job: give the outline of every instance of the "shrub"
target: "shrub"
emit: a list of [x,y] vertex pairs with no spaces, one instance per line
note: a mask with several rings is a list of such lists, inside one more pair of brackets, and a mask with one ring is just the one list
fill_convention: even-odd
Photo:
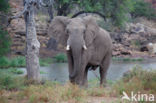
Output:
[[24,86],[24,79],[22,78],[16,77],[12,74],[7,72],[7,73],[3,71],[0,71],[0,89],[4,89],[8,90],[19,89]]
[[15,74],[23,74],[24,72],[22,70],[14,68],[9,68],[9,72]]
[[43,66],[49,66],[49,64],[50,64],[54,61],[50,58],[40,58],[39,62],[40,60],[40,65]]
[[137,93],[138,92],[154,94],[156,93],[156,72],[155,70],[147,71],[142,69],[141,67],[137,66],[132,69],[134,70],[127,72],[129,73],[126,73],[124,77],[114,85],[114,89],[118,95],[122,95],[123,90],[124,91],[129,94],[132,92],[130,91],[133,91]]
[[4,68],[15,67],[24,67],[26,65],[25,61],[25,57],[17,56],[19,57],[13,58],[11,59],[4,56],[3,55],[0,59],[0,68]]
[[57,62],[67,62],[67,56],[66,55],[61,53],[62,54],[58,54],[54,57],[54,61]]
[[49,83],[45,83],[44,85],[31,85],[28,87],[24,89],[25,90],[21,92],[20,95],[23,95],[23,98],[20,99],[26,98],[31,103],[45,102],[48,103],[46,102],[53,103],[60,103],[64,101],[64,102],[79,103],[83,103],[85,102],[85,98],[87,94],[86,93],[84,90],[75,85],[70,84],[68,83],[63,86],[57,83],[52,83],[53,82]]
[[136,0],[134,3],[134,9],[132,13],[132,14],[134,17],[143,16],[149,19],[156,19],[156,12],[154,8],[152,8],[152,4],[150,3],[148,3],[143,0]]
[[8,33],[0,28],[0,56],[7,54],[9,52],[11,43],[10,41],[10,37],[9,37]]
[[3,56],[4,57],[0,57],[0,67],[3,68],[9,67],[10,64],[9,59]]
[[8,10],[9,6],[8,0],[1,0],[0,3],[0,11],[5,11],[6,12]]

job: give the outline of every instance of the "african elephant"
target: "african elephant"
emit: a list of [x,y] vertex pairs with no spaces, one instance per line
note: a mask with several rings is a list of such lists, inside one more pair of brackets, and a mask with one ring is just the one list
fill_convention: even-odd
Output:
[[83,18],[71,18],[59,16],[55,17],[50,25],[48,30],[48,34],[53,36],[60,43],[66,46],[66,50],[68,59],[69,73],[69,78],[72,83],[75,83],[81,86],[87,86],[88,82],[87,78],[88,70],[91,69],[95,70],[98,66],[100,69],[99,68],[100,76],[100,84],[102,85],[106,80],[106,74],[111,60],[112,52],[112,42],[109,33],[103,29],[99,27],[95,20],[91,16],[87,16]]

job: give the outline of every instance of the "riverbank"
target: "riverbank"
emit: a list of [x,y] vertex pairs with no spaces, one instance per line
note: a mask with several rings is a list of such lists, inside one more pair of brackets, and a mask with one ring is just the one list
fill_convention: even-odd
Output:
[[[123,94],[122,93],[123,91],[129,95],[130,95],[131,91],[132,91],[137,94],[139,91],[140,95],[141,93],[146,94],[152,94],[156,96],[156,81],[155,76],[156,78],[156,72],[155,70],[151,71],[145,71],[138,67],[134,68],[133,69],[133,70],[128,73],[121,79],[116,82],[110,82],[108,81],[107,85],[104,89],[103,87],[99,87],[99,81],[95,80],[89,81],[89,87],[87,88],[80,88],[67,82],[67,83],[63,85],[57,82],[53,82],[47,81],[45,83],[41,84],[33,84],[29,81],[26,80],[25,77],[18,78],[11,75],[4,75],[6,74],[0,72],[0,84],[1,82],[0,89],[0,103],[45,103],[43,102],[50,103],[122,103],[130,103],[130,101],[126,100],[122,101],[121,98]],[[139,101],[142,103],[146,103],[146,99]]]
[[[1,70],[3,68],[14,68],[25,67],[26,65],[26,60],[24,56],[20,56],[16,55],[18,56],[13,56],[9,57],[5,56],[0,57],[0,66]],[[58,54],[57,55],[52,57],[53,58],[47,57],[40,57],[40,66],[48,66],[52,64],[53,63],[63,63],[67,62],[67,59],[66,54],[62,53]],[[118,62],[140,62],[147,61],[151,62],[156,61],[156,58],[155,57],[151,58],[144,57],[146,58],[140,57],[114,57],[116,56],[112,57],[112,61],[116,62],[120,61]]]

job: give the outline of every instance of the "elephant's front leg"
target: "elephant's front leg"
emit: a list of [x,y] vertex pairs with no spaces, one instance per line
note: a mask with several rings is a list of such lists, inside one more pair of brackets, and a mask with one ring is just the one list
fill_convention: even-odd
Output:
[[87,57],[89,55],[85,54],[83,55],[82,64],[82,85],[86,87],[88,86],[88,79],[87,78],[88,74],[89,66],[87,66],[88,62]]
[[68,68],[69,74],[72,74],[73,70],[73,60],[72,56],[71,51],[67,51],[68,64]]

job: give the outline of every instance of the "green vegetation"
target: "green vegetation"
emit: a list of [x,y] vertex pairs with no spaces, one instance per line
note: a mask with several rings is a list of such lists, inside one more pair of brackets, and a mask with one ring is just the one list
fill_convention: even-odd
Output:
[[152,4],[150,3],[148,3],[143,0],[135,0],[134,5],[134,9],[132,13],[132,16],[137,17],[142,17],[142,16],[147,18],[150,19],[156,19],[156,12],[154,8],[152,8]]
[[58,14],[56,15],[62,15],[67,16],[65,15],[70,15],[70,14],[69,10],[75,7],[74,3],[75,4],[78,6],[79,6],[80,11],[93,12],[97,12],[97,11],[102,14],[107,18],[111,19],[113,24],[113,25],[120,26],[124,24],[124,22],[128,20],[127,14],[131,12],[134,8],[133,7],[133,2],[130,0],[119,0],[121,1],[115,0],[86,0],[80,1],[82,0],[57,0],[55,3],[55,7],[58,11]]
[[[156,71],[152,70],[150,71],[146,71],[141,68],[142,67],[136,66],[134,69],[126,73],[122,79],[116,82],[109,82],[107,85],[110,87],[102,88],[104,87],[99,87],[99,81],[97,80],[93,80],[89,81],[89,85],[89,87],[87,88],[80,88],[76,85],[70,84],[72,83],[67,83],[63,85],[56,82],[52,82],[48,81],[43,84],[30,84],[24,85],[27,83],[24,78],[18,78],[12,75],[5,74],[2,72],[0,72],[0,89],[1,87],[0,94],[0,101],[6,101],[9,99],[13,103],[14,103],[14,101],[22,103],[23,99],[25,102],[34,103],[41,103],[45,102],[54,103],[68,102],[75,103],[86,103],[88,99],[88,98],[103,97],[107,97],[111,99],[113,97],[117,99],[111,101],[114,103],[121,103],[120,97],[124,94],[121,93],[124,91],[129,94],[132,91],[136,93],[141,92],[139,93],[155,94],[156,92]],[[12,91],[11,94],[7,95],[9,92],[8,90],[15,90],[17,91]],[[143,100],[142,102],[138,102],[140,103],[144,103]],[[125,101],[124,103],[130,103]],[[94,85],[92,86],[90,86],[90,85]]]
[[141,45],[139,40],[132,40],[131,43],[132,47],[136,48],[137,50],[137,48],[141,48]]
[[57,54],[55,57],[54,55],[54,62],[67,62],[67,56],[65,54],[59,53],[61,54]]
[[[11,58],[8,58],[4,56],[3,55],[0,59],[0,68],[4,68],[15,67],[25,67],[26,65],[26,61],[24,56],[19,56]],[[40,65],[43,66],[47,66],[52,63],[52,59],[50,58],[42,58],[44,59],[40,58]]]
[[0,3],[0,11],[2,11],[7,12],[9,8],[9,5],[8,0],[1,0]]
[[7,32],[8,31],[5,31],[0,28],[0,57],[3,55],[7,54],[9,52],[11,43],[9,35]]
[[51,58],[40,58],[39,62],[40,60],[40,66],[49,66],[51,63],[52,65],[53,59]]
[[132,21],[129,19],[131,19],[129,14],[132,14],[133,17],[143,16],[148,18],[150,19],[154,19],[156,18],[156,14],[154,9],[153,9],[151,4],[146,2],[143,0],[97,0],[77,0],[56,0],[54,6],[57,10],[57,15],[60,15],[67,16],[67,15],[71,16],[70,12],[75,6],[76,4],[79,8],[79,11],[92,12],[98,12],[105,16],[106,19],[109,19],[111,25],[118,26],[124,26],[125,22],[130,21]]
[[136,62],[139,61],[137,62],[141,61],[140,62],[144,60],[143,58],[127,58],[129,57],[125,58],[117,57],[113,57],[112,60],[115,61],[130,62]]
[[129,94],[130,94],[131,91],[134,91],[136,94],[139,90],[139,92],[144,93],[151,94],[155,94],[156,92],[156,71],[154,70],[147,71],[142,69],[141,67],[137,66],[136,65],[133,70],[127,73],[126,74],[123,79],[122,79],[115,84],[114,87],[113,87],[117,94],[118,95],[122,95],[122,91],[124,91]]
[[24,57],[20,56],[13,58],[8,58],[3,56],[3,57],[0,58],[0,68],[4,68],[15,67],[24,67],[25,66],[25,62],[26,62]]
[[7,70],[11,73],[16,74],[23,74],[24,72],[22,70],[14,68],[10,68]]
[[[25,57],[21,56],[14,57],[12,58],[8,58],[4,56],[3,55],[0,59],[0,68],[7,68],[14,67],[12,68],[19,67],[24,67],[26,66],[26,62]],[[48,66],[54,62],[62,63],[63,62],[67,62],[67,58],[65,54],[59,54],[57,55],[53,58],[40,58],[40,65],[43,66]],[[141,58],[127,58],[113,57],[112,60],[115,61],[131,62],[143,61],[145,59]]]
[[3,25],[4,27],[5,15],[8,11],[9,7],[9,5],[8,0],[1,0],[0,3],[0,57],[7,54],[9,51],[10,50],[11,42],[9,35],[7,31],[1,28],[4,28]]
[[21,77],[20,78],[11,73],[0,70],[0,90],[4,89],[9,90],[16,90],[22,88],[24,85],[24,79],[25,78]]

